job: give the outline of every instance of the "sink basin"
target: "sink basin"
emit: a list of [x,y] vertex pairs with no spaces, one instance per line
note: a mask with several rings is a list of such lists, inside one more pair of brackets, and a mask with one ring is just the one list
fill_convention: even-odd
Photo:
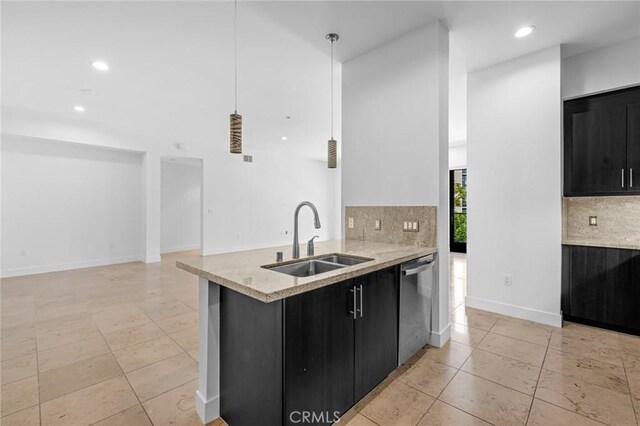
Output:
[[307,277],[358,264],[373,260],[369,258],[364,258],[340,254],[332,254],[316,258],[298,261],[276,266],[271,265],[262,267],[267,269],[297,277]]
[[357,257],[341,254],[334,254],[318,258],[317,260],[334,263],[346,266],[350,266],[359,264],[373,260],[374,259]]
[[338,269],[345,267],[345,265],[317,260],[307,260],[274,267],[269,267],[268,269],[286,274],[297,277],[307,277]]

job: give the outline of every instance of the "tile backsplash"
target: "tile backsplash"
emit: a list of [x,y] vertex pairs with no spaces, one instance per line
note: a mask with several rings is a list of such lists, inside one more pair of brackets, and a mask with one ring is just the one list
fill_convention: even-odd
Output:
[[[635,244],[640,244],[640,196],[619,196],[615,197],[568,197],[563,199],[563,239],[616,245]],[[589,226],[589,219],[592,215],[597,217],[597,226]]]
[[[345,239],[351,239],[432,247],[437,246],[437,208],[433,206],[346,206],[345,211]],[[404,222],[418,222],[418,228],[416,232],[403,230]],[[376,220],[380,220],[380,230],[375,230]],[[353,228],[349,228],[349,218],[353,218]]]

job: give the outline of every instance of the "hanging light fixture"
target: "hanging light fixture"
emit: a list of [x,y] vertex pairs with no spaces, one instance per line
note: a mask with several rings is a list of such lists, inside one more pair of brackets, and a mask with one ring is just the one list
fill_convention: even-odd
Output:
[[333,67],[334,63],[333,52],[333,46],[335,42],[339,40],[339,35],[335,33],[330,33],[326,35],[326,39],[331,42],[331,137],[328,143],[328,168],[332,169],[337,167],[337,142],[334,138],[333,134],[334,120],[334,89],[333,84],[334,74]]
[[234,113],[230,115],[230,153],[235,154],[242,154],[242,115],[238,114],[237,109],[237,98],[238,100],[237,91],[237,41],[238,37],[237,32],[237,0],[235,0],[234,5],[234,90],[235,106]]

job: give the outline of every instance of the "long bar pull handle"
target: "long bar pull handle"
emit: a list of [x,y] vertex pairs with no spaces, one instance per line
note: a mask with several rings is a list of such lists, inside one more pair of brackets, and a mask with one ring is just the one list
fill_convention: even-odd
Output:
[[629,185],[631,189],[633,186],[633,168],[630,168],[630,185]]
[[358,318],[357,317],[357,312],[356,305],[357,307],[356,291],[355,287],[352,287],[349,291],[351,292],[353,296],[352,301],[352,310],[348,312],[351,314],[352,314],[354,319]]
[[621,187],[624,188],[625,184],[625,182],[624,169],[621,169]]
[[359,308],[360,314],[361,319],[363,316],[363,286],[361,283],[360,288],[360,310]]

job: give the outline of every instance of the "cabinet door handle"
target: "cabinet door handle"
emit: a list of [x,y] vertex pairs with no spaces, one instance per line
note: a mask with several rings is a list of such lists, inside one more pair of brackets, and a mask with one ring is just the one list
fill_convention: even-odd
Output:
[[633,186],[633,168],[631,168],[629,169],[630,173],[630,185],[629,185],[631,189]]
[[624,188],[625,184],[625,182],[624,169],[621,169],[621,187]]
[[355,320],[357,317],[356,308],[357,304],[356,295],[356,289],[357,288],[353,287],[349,290],[351,292],[353,296],[352,299],[352,310],[349,311],[349,314],[351,314]]
[[361,319],[363,316],[363,287],[361,283],[360,288],[360,310],[359,308],[360,314]]

